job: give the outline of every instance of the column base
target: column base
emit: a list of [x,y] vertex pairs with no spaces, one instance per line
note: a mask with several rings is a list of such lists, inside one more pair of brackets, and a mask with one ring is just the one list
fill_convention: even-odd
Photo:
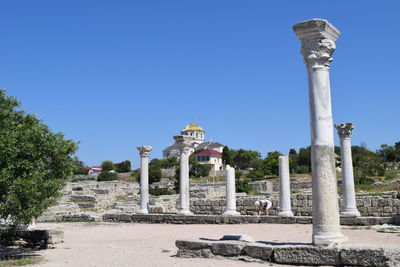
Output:
[[291,212],[293,211],[282,211],[278,213],[278,216],[285,217],[292,217],[295,215]]
[[317,246],[337,246],[348,241],[348,237],[339,232],[334,231],[336,232],[324,232],[317,234],[313,234],[312,239],[314,245]]
[[193,213],[189,210],[184,210],[182,209],[178,211],[177,214],[180,215],[193,215]]
[[148,210],[146,209],[140,209],[138,212],[138,214],[149,214]]
[[241,214],[235,210],[227,210],[221,215],[224,216],[237,216]]
[[349,210],[345,210],[341,212],[340,213],[340,217],[359,217],[361,216],[360,212],[356,209],[347,209]]

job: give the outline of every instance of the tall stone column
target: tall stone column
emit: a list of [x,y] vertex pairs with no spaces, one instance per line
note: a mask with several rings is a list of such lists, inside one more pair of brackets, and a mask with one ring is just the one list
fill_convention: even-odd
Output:
[[225,212],[221,215],[226,216],[239,215],[239,214],[236,210],[236,200],[235,179],[235,168],[231,167],[228,164],[226,167],[226,207]]
[[148,214],[149,191],[149,174],[148,167],[150,152],[152,150],[152,146],[141,146],[136,148],[138,149],[141,158],[141,162],[140,183],[140,209],[138,213],[143,214]]
[[329,65],[332,60],[331,56],[336,48],[335,43],[341,33],[331,24],[328,21],[320,19],[313,19],[296,24],[293,28],[296,35],[302,43],[301,50],[308,73],[309,100],[311,127],[311,152],[312,174],[313,216],[313,234],[312,239],[314,245],[336,245],[348,240],[341,232],[340,224],[335,162],[332,113],[330,92]]
[[334,125],[338,131],[338,134],[340,138],[341,156],[341,166],[342,170],[341,172],[342,176],[343,192],[343,200],[344,204],[339,216],[346,217],[359,217],[360,213],[357,208],[356,204],[355,193],[354,179],[353,172],[352,155],[351,148],[351,137],[354,126],[352,123],[343,123],[339,124]]
[[294,216],[291,210],[290,180],[289,165],[289,157],[287,156],[280,156],[279,159],[279,169],[280,201],[280,211],[277,216],[287,217]]
[[192,213],[189,208],[190,201],[189,188],[189,164],[190,146],[191,142],[190,142],[193,138],[187,136],[179,135],[174,137],[180,150],[180,179],[179,183],[180,187],[180,205],[179,209],[177,213],[183,215],[191,215]]

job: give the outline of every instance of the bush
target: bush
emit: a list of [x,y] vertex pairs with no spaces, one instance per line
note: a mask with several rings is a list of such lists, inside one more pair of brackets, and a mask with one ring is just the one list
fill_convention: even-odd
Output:
[[167,188],[160,188],[157,186],[154,188],[149,188],[149,194],[153,195],[154,196],[166,195],[170,195],[173,193]]
[[161,180],[162,176],[162,172],[160,167],[152,165],[149,165],[149,184],[151,184],[155,182],[159,182]]
[[388,170],[386,171],[385,172],[385,180],[391,180],[399,177],[399,171],[397,170]]
[[197,172],[198,176],[203,177],[207,177],[209,174],[211,170],[212,166],[211,164],[199,164],[195,167],[197,168]]
[[235,184],[236,186],[236,192],[240,193],[241,192],[245,192],[243,193],[249,194],[252,190],[251,186],[249,185],[247,180],[236,180]]
[[97,178],[97,181],[110,181],[117,180],[117,175],[116,173],[112,173],[107,171],[102,171],[104,172],[101,172]]
[[244,174],[240,171],[235,171],[235,175],[236,179],[238,179],[242,177],[243,175]]
[[254,170],[252,171],[248,174],[248,178],[252,179],[250,180],[253,181],[257,181],[264,180],[265,178],[263,173],[261,173],[263,172],[258,170]]

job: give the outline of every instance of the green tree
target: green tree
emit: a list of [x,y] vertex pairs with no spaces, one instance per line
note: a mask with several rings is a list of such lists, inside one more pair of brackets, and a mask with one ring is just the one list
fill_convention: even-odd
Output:
[[196,169],[197,171],[197,175],[200,177],[207,177],[209,174],[211,170],[212,166],[213,165],[207,164],[197,164]]
[[119,173],[123,173],[130,172],[131,170],[131,162],[128,160],[126,160],[119,163],[116,163],[115,166],[115,170]]
[[103,171],[108,171],[115,170],[115,167],[113,162],[109,160],[105,160],[107,161],[103,161],[101,164],[101,165],[103,169]]
[[155,182],[159,182],[161,180],[162,176],[162,172],[160,167],[152,165],[149,165],[149,184],[151,184]]
[[64,138],[63,133],[54,133],[40,120],[33,114],[27,114],[23,111],[15,97],[6,96],[4,88],[0,93],[0,217],[5,218],[10,215],[15,223],[29,223],[33,217],[37,217],[56,200],[59,191],[64,185],[66,178],[70,177],[76,167],[76,160],[72,156],[77,150],[77,144],[70,140]]
[[352,153],[354,173],[355,178],[355,182],[359,184],[365,183],[369,182],[371,177],[376,176],[383,176],[385,169],[383,164],[381,160],[378,155],[364,147],[358,146],[352,146]]
[[76,157],[74,157],[74,168],[73,173],[76,175],[87,175],[89,170],[85,169],[84,163],[81,161]]
[[177,167],[179,165],[179,161],[178,161],[177,157],[170,157],[163,159],[161,162],[161,168],[165,168],[165,169]]
[[264,166],[263,168],[264,174],[268,174],[279,175],[279,156],[283,156],[281,155],[283,154],[277,151],[273,151],[275,152],[269,152],[267,156],[264,160]]
[[228,146],[225,146],[223,149],[222,154],[222,158],[223,164],[232,166],[232,168],[234,164],[233,159],[233,154],[231,150],[230,150]]
[[260,158],[261,156],[260,152],[256,151],[249,150],[239,149],[235,154],[233,158],[234,166],[239,169],[246,169],[250,167],[250,163],[255,159]]

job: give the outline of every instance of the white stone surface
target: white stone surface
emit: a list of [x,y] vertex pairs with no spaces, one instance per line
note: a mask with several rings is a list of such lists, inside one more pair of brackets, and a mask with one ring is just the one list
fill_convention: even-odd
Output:
[[144,214],[148,214],[149,192],[149,174],[148,167],[150,152],[153,148],[150,146],[141,146],[136,148],[138,149],[141,158],[141,162],[140,183],[140,209],[137,213]]
[[313,19],[296,24],[293,28],[297,36],[302,43],[301,52],[304,57],[308,73],[309,99],[311,126],[311,155],[313,188],[312,186],[313,198],[313,243],[316,245],[337,245],[347,240],[341,232],[340,227],[339,210],[336,178],[332,115],[329,74],[329,63],[333,60],[331,56],[336,48],[335,43],[341,33],[327,21],[320,19]]
[[340,124],[336,124],[335,126],[338,131],[338,134],[340,138],[341,156],[341,163],[343,191],[343,207],[340,216],[345,217],[359,217],[360,213],[357,208],[356,204],[355,191],[353,169],[352,159],[351,144],[351,137],[354,126],[352,123],[342,123]]
[[289,162],[289,157],[287,156],[280,156],[279,159],[279,175],[280,197],[280,210],[278,214],[278,216],[287,217],[294,216],[291,210],[290,184]]
[[226,167],[226,208],[224,213],[222,214],[225,216],[239,215],[239,214],[236,210],[236,202],[235,181],[235,168],[231,167],[228,164]]
[[177,213],[184,215],[191,215],[192,213],[189,208],[190,199],[189,196],[189,163],[190,147],[192,143],[193,139],[192,137],[181,135],[177,136],[174,136],[176,143],[179,148],[180,152],[180,190],[179,188],[180,194],[180,204],[179,209]]

